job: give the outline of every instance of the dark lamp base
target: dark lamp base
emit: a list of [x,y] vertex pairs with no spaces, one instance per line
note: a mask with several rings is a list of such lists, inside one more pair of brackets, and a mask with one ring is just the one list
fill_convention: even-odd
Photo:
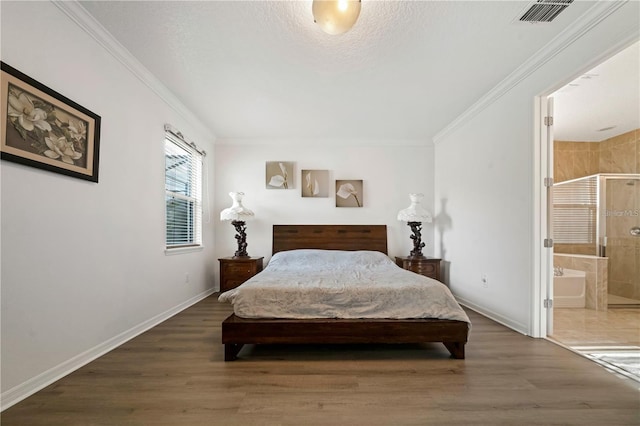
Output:
[[422,249],[426,245],[421,240],[421,230],[422,222],[407,222],[408,226],[410,227],[413,234],[410,237],[413,241],[414,248],[410,253],[409,257],[414,258],[424,258],[422,253]]
[[237,241],[238,248],[233,257],[236,258],[244,258],[249,257],[246,248],[247,248],[246,237],[246,223],[243,221],[237,221],[233,220],[232,223],[237,233],[235,237]]

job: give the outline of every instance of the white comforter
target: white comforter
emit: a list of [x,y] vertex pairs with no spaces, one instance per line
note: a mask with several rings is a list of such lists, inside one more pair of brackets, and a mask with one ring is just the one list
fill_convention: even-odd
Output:
[[469,322],[468,318],[445,285],[437,281],[400,268],[387,256],[380,252],[362,251],[308,250],[310,249],[280,252],[274,255],[265,269],[238,287],[223,293],[219,297],[219,301],[232,303],[236,315],[246,318],[390,318],[394,319],[421,318],[451,319]]

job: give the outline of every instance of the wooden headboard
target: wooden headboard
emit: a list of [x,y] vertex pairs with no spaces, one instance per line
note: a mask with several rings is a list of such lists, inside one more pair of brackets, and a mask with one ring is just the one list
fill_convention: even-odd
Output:
[[364,250],[379,251],[387,255],[387,230],[386,225],[273,225],[273,237],[272,254],[282,251],[297,249],[356,250]]

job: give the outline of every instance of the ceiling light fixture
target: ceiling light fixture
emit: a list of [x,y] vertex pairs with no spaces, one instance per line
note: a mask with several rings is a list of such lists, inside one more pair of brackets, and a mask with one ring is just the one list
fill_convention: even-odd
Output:
[[351,29],[357,20],[361,9],[361,0],[313,0],[312,5],[312,11],[314,18],[314,22],[318,24],[324,32],[334,35],[343,33]]

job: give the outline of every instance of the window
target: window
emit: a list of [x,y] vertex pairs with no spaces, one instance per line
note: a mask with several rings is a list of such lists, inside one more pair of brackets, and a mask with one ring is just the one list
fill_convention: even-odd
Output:
[[554,242],[572,244],[594,244],[596,239],[597,215],[597,175],[555,184],[553,190],[553,212]]
[[165,179],[166,201],[166,249],[186,247],[200,246],[202,242],[202,174],[203,152],[198,150],[191,144],[184,141],[179,133],[167,131],[165,139]]

